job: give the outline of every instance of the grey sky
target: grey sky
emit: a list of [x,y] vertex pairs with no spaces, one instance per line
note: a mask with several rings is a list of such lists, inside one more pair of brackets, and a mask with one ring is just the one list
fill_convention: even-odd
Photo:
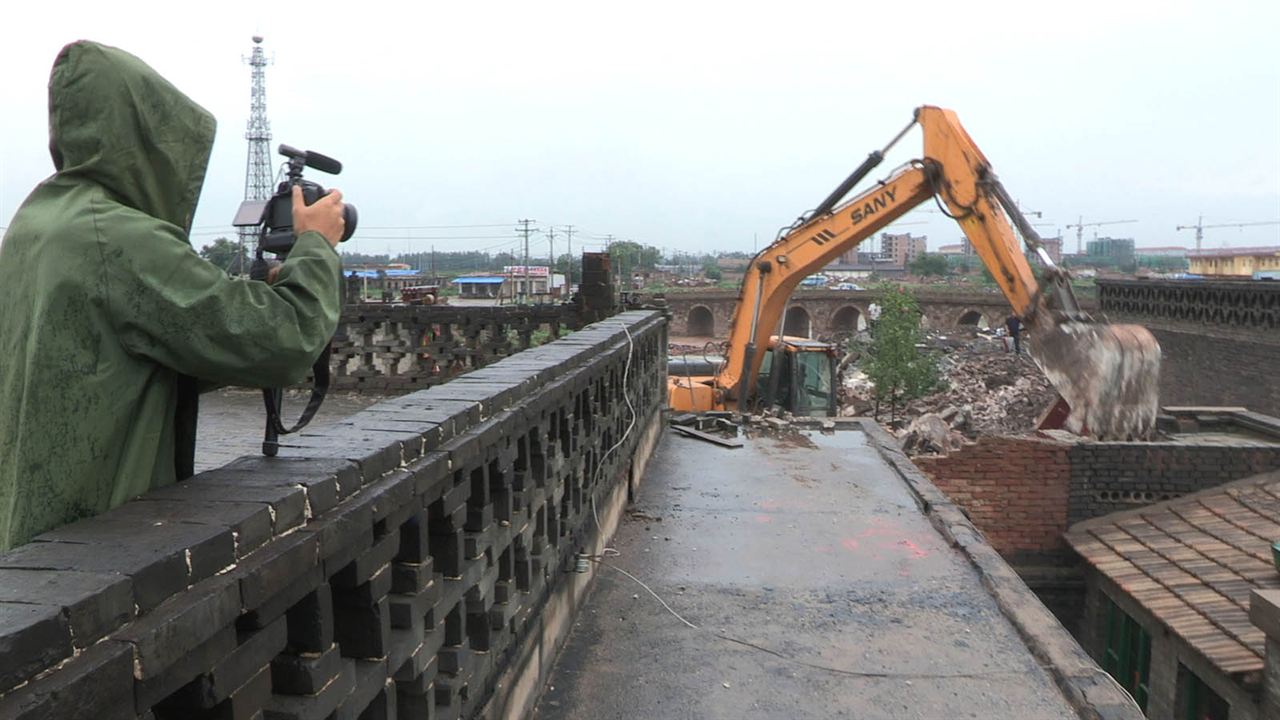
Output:
[[[192,239],[197,247],[223,232],[243,194],[250,69],[241,62],[259,31],[274,62],[266,80],[274,141],[319,150],[346,163],[341,177],[311,176],[322,184],[340,187],[361,212],[361,231],[348,247],[369,252],[514,248],[514,220],[578,225],[589,248],[607,234],[683,251],[749,249],[818,201],[872,150],[882,145],[909,120],[912,108],[924,102],[953,108],[1022,206],[1043,212],[1045,235],[1076,219],[1141,221],[1100,230],[1137,239],[1140,246],[1193,244],[1192,233],[1173,231],[1178,223],[1280,220],[1280,2],[1162,2],[792,2],[652,2],[630,6],[602,2],[486,3],[129,3],[65,2],[6,7],[0,41],[0,226],[6,223],[31,187],[52,170],[45,145],[47,71],[60,46],[79,37],[99,40],[136,53],[217,116],[220,128]],[[1280,226],[1206,231],[1206,246],[1280,244]],[[931,247],[958,241],[959,229],[937,214],[913,213],[900,229],[929,234]],[[920,153],[918,132],[903,141],[882,167],[882,173]],[[490,224],[504,227],[394,231],[374,227]]]

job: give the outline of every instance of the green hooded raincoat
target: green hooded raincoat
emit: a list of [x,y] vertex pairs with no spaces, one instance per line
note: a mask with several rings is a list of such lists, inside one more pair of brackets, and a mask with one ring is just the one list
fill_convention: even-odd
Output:
[[278,387],[301,380],[335,331],[339,310],[340,261],[322,235],[310,231],[299,237],[275,284],[232,279],[192,250],[187,237],[213,143],[215,124],[213,117],[133,55],[88,41],[68,45],[55,61],[50,82],[50,142],[56,173],[36,187],[9,223],[0,250],[0,550],[11,548],[50,528],[115,507],[144,492],[175,481],[175,454],[189,453],[194,437],[174,428],[180,389],[196,383]]

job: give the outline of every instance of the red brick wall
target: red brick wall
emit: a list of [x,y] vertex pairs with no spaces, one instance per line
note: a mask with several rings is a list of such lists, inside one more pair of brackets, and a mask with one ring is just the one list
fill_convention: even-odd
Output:
[[1022,553],[1054,552],[1067,549],[1061,535],[1067,528],[1070,475],[1068,445],[1046,440],[1006,437],[984,437],[946,456],[922,456],[913,458],[913,463],[929,476],[936,486],[965,511],[997,551],[1006,556]]

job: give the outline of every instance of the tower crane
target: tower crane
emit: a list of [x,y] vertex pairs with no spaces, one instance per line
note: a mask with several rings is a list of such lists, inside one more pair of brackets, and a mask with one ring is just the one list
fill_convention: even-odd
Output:
[[1280,220],[1236,223],[1224,223],[1207,225],[1203,224],[1203,216],[1199,216],[1196,225],[1177,225],[1176,231],[1191,229],[1196,229],[1195,240],[1196,244],[1195,249],[1200,251],[1203,237],[1203,230],[1211,228],[1242,227],[1273,225],[1280,225]]
[[1082,242],[1083,228],[1088,227],[1095,227],[1116,224],[1124,224],[1137,222],[1137,220],[1133,219],[1084,223],[1081,215],[1076,224],[1066,224],[1066,228],[1077,228],[1077,255],[1082,254],[1083,247]]

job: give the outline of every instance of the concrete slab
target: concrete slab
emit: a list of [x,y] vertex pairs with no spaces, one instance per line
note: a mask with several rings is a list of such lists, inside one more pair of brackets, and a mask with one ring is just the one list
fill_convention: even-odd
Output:
[[614,541],[620,555],[605,560],[644,581],[677,612],[700,629],[686,627],[635,582],[610,567],[599,567],[596,586],[580,614],[534,716],[541,719],[786,717],[791,718],[1070,718],[1075,713],[987,594],[969,562],[945,542],[916,505],[908,489],[858,430],[826,435],[814,432],[750,439],[743,449],[732,450],[668,433],[649,466],[635,504]]

